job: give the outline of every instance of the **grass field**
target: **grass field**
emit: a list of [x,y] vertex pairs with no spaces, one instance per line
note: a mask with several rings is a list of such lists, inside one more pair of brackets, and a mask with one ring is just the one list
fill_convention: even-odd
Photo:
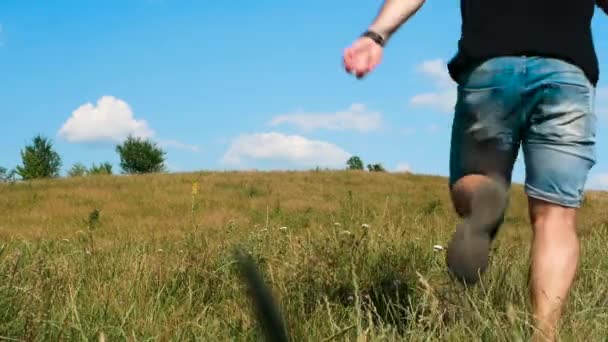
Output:
[[[527,341],[532,331],[527,293],[527,261],[530,232],[523,189],[514,186],[508,216],[495,244],[490,270],[480,286],[467,290],[452,281],[446,273],[444,252],[434,252],[433,245],[446,245],[457,221],[449,203],[445,178],[399,174],[336,171],[302,172],[200,173],[128,177],[106,176],[0,185],[0,339],[35,341],[82,340],[174,341],[257,341],[263,338],[234,260],[233,247],[242,246],[258,263],[280,306],[293,341],[392,341],[396,340],[503,341]],[[608,194],[589,193],[580,217],[582,248],[581,268],[566,310],[561,336],[564,341],[608,341]]]

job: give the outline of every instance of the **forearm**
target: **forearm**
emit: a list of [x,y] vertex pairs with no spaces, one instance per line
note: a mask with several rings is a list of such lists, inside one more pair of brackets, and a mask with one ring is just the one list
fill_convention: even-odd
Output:
[[385,0],[383,5],[378,15],[372,24],[369,29],[382,35],[387,40],[390,38],[392,34],[398,30],[400,26],[404,24],[412,15],[414,15],[423,4],[425,0]]

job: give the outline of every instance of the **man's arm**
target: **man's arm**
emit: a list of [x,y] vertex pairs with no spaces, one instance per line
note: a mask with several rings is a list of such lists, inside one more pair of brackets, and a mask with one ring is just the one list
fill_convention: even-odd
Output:
[[383,36],[386,41],[412,16],[421,8],[425,0],[385,0],[385,1],[377,17],[369,28],[370,31],[373,31]]
[[371,71],[381,62],[384,44],[411,16],[415,14],[426,0],[385,0],[383,5],[377,16],[368,29],[376,35],[381,35],[380,39],[373,39],[369,37],[360,37],[348,48],[344,51],[344,65],[347,72],[355,74],[359,79]]

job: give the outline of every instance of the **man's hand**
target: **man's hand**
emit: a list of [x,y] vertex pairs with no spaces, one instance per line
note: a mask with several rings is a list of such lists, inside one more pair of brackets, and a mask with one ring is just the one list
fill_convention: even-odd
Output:
[[[423,4],[426,0],[384,0],[381,10],[368,30],[378,34],[383,38],[384,42],[388,41],[394,32],[412,16]],[[370,72],[381,62],[383,53],[383,47],[370,38],[366,37],[362,37],[357,40],[348,48],[344,51],[344,65],[347,72],[355,74],[360,79]],[[599,1],[607,1],[605,0],[596,0]]]
[[373,70],[381,62],[383,54],[383,47],[370,38],[366,37],[361,37],[345,50],[344,55],[344,66],[347,72],[353,74],[358,78],[362,78]]
[[608,13],[608,0],[596,0],[596,2],[597,6],[601,8],[607,15]]

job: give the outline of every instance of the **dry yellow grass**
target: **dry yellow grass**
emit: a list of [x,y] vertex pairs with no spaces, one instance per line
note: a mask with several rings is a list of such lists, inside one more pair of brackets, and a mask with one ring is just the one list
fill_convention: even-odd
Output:
[[[514,186],[508,215],[495,246],[491,268],[483,286],[465,291],[447,277],[443,253],[433,252],[432,245],[446,244],[457,221],[452,211],[444,178],[403,174],[334,171],[310,172],[240,172],[131,176],[103,176],[0,185],[0,237],[5,245],[0,251],[0,336],[26,340],[93,339],[102,332],[110,340],[257,340],[260,336],[234,265],[231,248],[240,244],[255,257],[281,303],[292,335],[298,340],[318,341],[333,336],[335,341],[367,338],[371,340],[515,340],[528,337],[531,330],[525,285],[529,232],[525,198],[520,186]],[[589,193],[580,217],[580,229],[583,242],[583,263],[564,322],[563,338],[599,340],[608,333],[608,250],[608,196],[603,193]]]

